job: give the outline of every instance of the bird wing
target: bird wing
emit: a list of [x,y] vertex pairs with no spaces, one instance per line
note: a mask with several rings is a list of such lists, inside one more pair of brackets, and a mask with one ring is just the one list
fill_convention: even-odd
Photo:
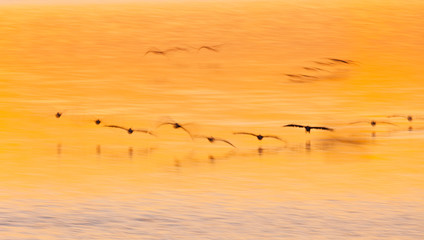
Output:
[[133,131],[137,132],[141,132],[149,134],[153,136],[157,136],[155,134],[148,130],[144,129],[134,129]]
[[162,122],[164,123],[160,123],[156,128],[158,128],[164,125],[172,125],[176,123],[170,122]]
[[396,124],[390,122],[380,121],[375,122],[377,123],[388,124],[392,125],[397,126]]
[[306,126],[294,124],[289,124],[287,125],[282,126],[285,127],[296,127],[303,128]]
[[311,129],[319,129],[323,130],[334,131],[334,129],[325,127],[311,127]]
[[128,128],[122,127],[123,126],[111,125],[104,125],[104,127],[119,128],[120,129],[127,130],[128,132]]
[[281,141],[285,141],[283,140],[277,136],[271,135],[265,135],[262,137],[267,138],[273,138]]
[[403,115],[391,115],[386,117],[389,117],[387,118],[398,117],[407,118],[407,116]]
[[202,46],[198,48],[198,52],[199,51],[202,49],[206,49],[211,51],[218,52],[218,49],[212,48],[214,47],[206,46]]
[[192,139],[193,139],[193,137],[191,133],[189,132],[191,131],[189,131],[184,127],[180,125],[182,127],[179,127],[189,134]]
[[172,48],[162,51],[166,53],[174,51],[188,51],[186,48],[176,47]]
[[355,121],[357,122],[352,122],[348,124],[355,124],[362,123],[366,123],[364,122],[368,123],[370,121]]
[[234,147],[235,148],[237,147],[235,146],[230,142],[228,140],[215,138],[215,141],[221,141],[226,143]]
[[258,135],[252,133],[244,132],[235,132],[232,134],[238,134],[251,135],[257,137]]
[[202,135],[193,135],[193,138],[206,138],[206,139],[209,137]]

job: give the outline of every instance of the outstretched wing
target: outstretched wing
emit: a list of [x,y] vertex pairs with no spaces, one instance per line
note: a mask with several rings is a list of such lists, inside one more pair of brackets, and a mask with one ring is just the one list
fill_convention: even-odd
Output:
[[409,118],[407,116],[403,115],[391,115],[386,117],[391,118],[396,117]]
[[228,140],[215,138],[215,141],[221,141],[226,143],[230,145],[235,148],[237,147],[235,146],[230,142]]
[[122,129],[128,131],[128,128],[122,127],[123,126],[111,125],[104,125],[104,127],[117,128]]
[[158,128],[164,125],[173,125],[176,123],[170,122],[164,122],[160,124],[155,128]]
[[148,130],[144,129],[135,129],[132,131],[137,132],[141,132],[152,135],[153,136],[157,136],[155,134]]
[[193,138],[203,138],[208,139],[208,137],[203,135],[193,135]]
[[387,124],[397,126],[396,124],[389,122],[382,121],[378,121],[375,123],[383,124]]
[[306,126],[294,124],[289,124],[287,125],[282,126],[285,127],[296,127],[303,128]]
[[319,129],[323,130],[334,131],[334,129],[325,127],[311,127],[311,129]]
[[273,138],[278,140],[281,141],[286,142],[277,136],[271,135],[265,135],[262,137],[267,138]]
[[237,134],[235,135],[239,134],[250,135],[257,137],[257,135],[252,133],[244,132],[235,132],[232,134]]
[[357,122],[352,122],[348,124],[353,124],[364,123],[368,123],[371,121],[355,121]]
[[175,48],[171,48],[163,51],[165,53],[171,52],[174,51],[186,51],[187,53],[188,49],[179,47],[173,47]]
[[202,46],[198,48],[198,51],[202,50],[200,49],[205,49],[216,52],[218,52],[220,51],[216,48],[219,46],[212,46],[214,47],[208,46]]
[[189,134],[192,139],[193,139],[193,137],[190,131],[189,131],[184,127],[180,125],[181,130],[182,129]]

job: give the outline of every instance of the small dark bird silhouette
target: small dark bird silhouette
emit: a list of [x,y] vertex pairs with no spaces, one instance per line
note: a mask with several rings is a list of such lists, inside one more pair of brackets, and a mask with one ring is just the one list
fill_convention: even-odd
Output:
[[330,60],[337,63],[350,64],[355,62],[351,60],[346,60],[334,58],[327,58]]
[[334,131],[334,129],[325,127],[308,126],[293,124],[290,124],[282,126],[285,127],[292,127],[305,128],[306,132],[306,133],[310,133],[311,129],[317,129],[321,130]]
[[106,125],[103,127],[117,128],[125,130],[129,133],[127,134],[132,134],[134,132],[141,132],[149,134],[153,136],[155,136],[152,132],[144,129],[138,129],[126,128],[121,126],[113,125]]
[[216,141],[221,141],[226,143],[230,145],[235,148],[236,148],[232,143],[227,140],[213,137],[211,136],[193,136],[196,138],[206,138],[210,143],[214,143]]
[[293,78],[301,78],[301,75],[297,74],[284,74],[287,76]]
[[413,118],[413,116],[409,115],[390,115],[392,116],[388,116],[388,118],[399,117],[407,119],[410,123],[411,122],[415,119],[424,119],[422,118]]
[[327,71],[328,73],[328,71],[321,68],[315,67],[303,67],[303,69],[310,71]]
[[336,64],[333,62],[326,62],[314,61],[314,63],[321,65],[328,66]]
[[284,142],[284,140],[283,140],[277,136],[271,135],[265,135],[257,134],[246,132],[235,132],[232,134],[239,134],[248,135],[255,136],[258,140],[262,140],[264,138],[273,138]]
[[209,51],[219,52],[218,48],[223,45],[208,46],[204,45],[198,48],[198,52],[199,51],[202,49],[211,50]]
[[61,112],[57,112],[55,115],[56,118],[60,118],[61,117],[63,113]]
[[171,52],[176,51],[188,51],[188,49],[179,47],[173,47],[175,48],[171,48],[166,50],[153,49],[148,50],[145,54],[146,55],[150,53],[160,55],[165,55]]
[[192,139],[193,139],[193,137],[191,133],[184,127],[180,124],[176,122],[166,122],[162,123],[156,127],[158,128],[164,125],[171,125],[176,129],[180,128],[182,129],[189,134]]
[[98,119],[93,122],[97,125],[98,125],[102,122],[100,121],[102,120]]
[[377,121],[373,120],[369,121],[364,120],[366,121],[358,121],[350,123],[349,124],[367,123],[370,123],[371,126],[374,127],[378,124],[376,123],[383,124],[387,124],[396,126],[398,125],[389,122],[381,121]]
[[317,78],[319,77],[309,75],[301,74],[300,76],[304,78]]

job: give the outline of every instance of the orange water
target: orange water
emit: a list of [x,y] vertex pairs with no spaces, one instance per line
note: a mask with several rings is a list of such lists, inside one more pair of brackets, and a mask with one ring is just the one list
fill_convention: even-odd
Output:
[[[424,54],[422,43],[424,21],[421,17],[424,6],[420,1],[315,1],[144,2],[125,4],[62,4],[4,5],[0,7],[0,199],[0,234],[7,239],[178,239],[419,239],[424,238],[424,173],[423,154],[424,120],[416,119],[409,124],[405,119],[385,117],[394,114],[410,114],[416,117],[424,116],[423,74]],[[160,122],[173,119],[184,124],[195,135],[212,135],[230,140],[237,148],[221,143],[210,144],[204,139],[191,140],[186,132],[166,126],[155,129]],[[153,129],[158,137],[97,126],[92,122],[98,118],[106,124]],[[321,125],[335,128],[335,132],[315,131],[306,135],[303,129],[280,127],[291,123]],[[277,135],[288,143],[269,138],[259,142],[254,137],[231,134],[238,131]],[[162,50],[177,47],[187,48],[188,52],[172,52],[165,56],[144,53],[154,47]],[[313,62],[328,62],[327,58],[352,59],[355,63],[324,66]],[[352,122],[373,119],[397,124],[379,124],[374,128],[366,124],[348,124]],[[301,83],[293,81],[286,74],[302,74],[317,77]],[[196,49],[204,45],[219,45],[218,52]],[[302,67],[321,67],[324,71],[308,71]],[[59,120],[53,116],[57,111],[65,112]]]

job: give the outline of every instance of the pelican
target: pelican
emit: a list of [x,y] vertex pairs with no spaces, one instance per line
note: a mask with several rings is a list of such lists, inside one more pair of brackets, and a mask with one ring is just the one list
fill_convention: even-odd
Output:
[[138,129],[126,128],[121,126],[113,125],[105,125],[104,127],[116,128],[125,130],[129,133],[127,134],[132,134],[134,132],[141,132],[155,136],[152,132],[144,129]]
[[330,131],[334,131],[334,129],[325,127],[309,126],[300,125],[296,124],[289,124],[287,125],[282,126],[285,127],[292,127],[305,128],[306,132],[306,133],[310,133],[311,129],[317,129]]
[[210,136],[193,136],[196,138],[203,138],[207,139],[210,143],[214,143],[216,141],[221,141],[226,143],[232,146],[232,147],[236,148],[236,146],[235,146],[230,142],[227,140],[219,138],[217,138]]
[[261,141],[263,138],[273,138],[281,141],[285,141],[283,140],[277,136],[271,135],[265,135],[257,134],[246,132],[235,132],[232,134],[238,134],[249,135],[254,136],[259,140]]
[[397,125],[390,122],[380,121],[370,120],[372,121],[368,121],[364,120],[366,121],[358,121],[350,123],[349,124],[367,123],[370,123],[371,126],[374,127],[378,124],[376,123],[383,124],[387,124],[397,126]]
[[165,123],[161,123],[157,128],[161,127],[159,126],[167,125],[171,125],[176,129],[180,128],[182,129],[189,134],[192,139],[193,139],[193,137],[191,133],[184,127],[180,124],[176,122],[163,122]]
[[208,46],[204,45],[198,48],[198,52],[199,51],[202,49],[211,50],[209,51],[219,52],[218,48],[223,45],[221,44],[222,45]]

